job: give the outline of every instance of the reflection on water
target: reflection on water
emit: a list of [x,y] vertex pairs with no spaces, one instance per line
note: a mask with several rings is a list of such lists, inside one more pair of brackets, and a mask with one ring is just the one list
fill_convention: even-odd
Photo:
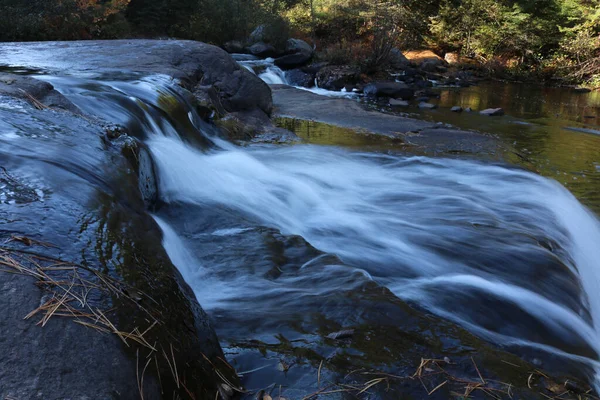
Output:
[[[585,204],[600,214],[600,136],[566,129],[570,127],[599,130],[600,120],[600,92],[581,94],[565,88],[547,88],[530,85],[489,82],[476,87],[461,89],[445,89],[440,92],[439,110],[432,112],[422,112],[422,116],[453,124],[459,127],[478,130],[496,134],[508,144],[514,146],[520,155],[508,160],[532,169],[545,176],[555,179],[565,186]],[[494,107],[502,107],[507,115],[503,117],[486,117],[471,113],[458,114],[450,112],[449,108],[456,105],[477,110]]]

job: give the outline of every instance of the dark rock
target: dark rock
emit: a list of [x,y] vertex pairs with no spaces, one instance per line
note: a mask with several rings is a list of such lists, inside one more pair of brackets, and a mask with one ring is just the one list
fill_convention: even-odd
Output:
[[0,73],[0,93],[26,100],[38,108],[42,107],[59,108],[80,114],[81,112],[75,105],[60,93],[54,89],[53,85],[49,83],[40,80],[25,76],[4,73]]
[[417,89],[421,89],[433,87],[433,83],[427,80],[418,80],[412,85]]
[[390,99],[389,101],[389,105],[395,107],[408,107],[409,105],[408,101],[395,99]]
[[307,66],[302,67],[303,71],[310,74],[315,75],[323,68],[329,65],[328,64],[327,62],[317,62],[319,63],[314,63]]
[[301,51],[296,53],[285,55],[281,57],[275,59],[274,64],[283,69],[290,69],[305,65],[307,63],[311,60],[312,56],[312,52]]
[[227,112],[221,103],[221,100],[217,91],[213,86],[203,86],[199,85],[194,88],[193,93],[196,100],[196,110],[198,114],[203,120],[208,121],[215,116],[220,117],[224,116]]
[[480,111],[480,115],[491,116],[500,116],[504,115],[504,110],[501,108],[490,108],[492,109],[487,109]]
[[346,86],[347,84],[356,83],[358,79],[360,71],[354,67],[346,66],[326,66],[319,70],[316,76],[318,87],[329,90],[340,90]]
[[399,82],[375,82],[367,85],[363,90],[364,94],[368,96],[381,97],[389,97],[400,98],[406,100],[410,99],[414,97],[414,90],[406,85],[405,83]]
[[581,394],[585,393],[589,390],[585,388],[581,384],[572,380],[566,380],[564,384],[565,389],[569,391],[577,394]]
[[[0,203],[0,218],[4,221],[0,240],[15,251],[13,257],[17,258],[24,246],[9,238],[15,233],[53,246],[30,245],[26,248],[43,256],[38,262],[48,266],[63,260],[73,267],[82,278],[91,283],[86,299],[90,308],[103,311],[106,318],[121,332],[144,332],[144,339],[158,350],[163,348],[169,355],[169,362],[147,347],[127,338],[127,345],[115,334],[86,327],[67,317],[52,317],[44,327],[36,325],[42,315],[24,320],[25,315],[60,295],[58,286],[36,284],[37,280],[23,275],[0,273],[0,325],[4,328],[0,344],[0,398],[42,399],[136,398],[140,396],[137,377],[145,367],[139,363],[156,354],[155,366],[146,368],[142,390],[146,399],[161,399],[166,392],[182,397],[191,395],[198,399],[214,398],[219,380],[212,362],[236,384],[237,379],[222,360],[224,356],[207,315],[202,311],[189,287],[170,261],[161,244],[162,235],[154,220],[146,211],[137,174],[121,151],[120,144],[128,138],[125,134],[118,135],[114,142],[105,140],[105,126],[90,118],[67,111],[37,109],[20,98],[0,94],[2,101],[17,102],[21,109],[0,108],[0,120],[17,129],[18,142],[5,141],[0,151],[3,167],[19,176],[26,170],[44,183],[43,202],[40,195],[12,204]],[[67,271],[47,271],[55,279],[71,279]],[[168,363],[176,363],[180,382],[175,381]],[[100,276],[112,285],[116,291],[96,289],[103,286]],[[71,307],[91,313],[88,307],[72,300]],[[102,328],[101,322],[81,317],[83,321]],[[23,265],[30,267],[28,259],[21,258]]]
[[250,35],[248,39],[248,45],[252,45],[259,42],[263,42],[267,40],[267,29],[265,25],[258,25],[253,31]]
[[292,39],[287,39],[285,50],[287,54],[302,53],[310,54],[312,56],[314,50],[309,44],[302,40],[298,39]]
[[248,51],[253,55],[263,58],[269,57],[273,57],[277,55],[277,51],[273,45],[267,44],[263,42],[259,42],[249,46]]
[[437,105],[425,102],[420,102],[418,106],[422,109],[433,109],[437,108]]
[[245,47],[243,43],[238,41],[230,41],[223,44],[223,49],[229,53],[242,53],[245,51]]
[[289,84],[293,86],[310,87],[314,86],[314,82],[315,76],[314,74],[307,73],[300,69],[294,69],[286,72],[286,77]]
[[[4,55],[1,62],[27,68],[52,71],[59,69],[75,74],[79,72],[86,73],[90,71],[112,73],[116,71],[128,71],[149,74],[161,74],[168,75],[181,82],[182,86],[193,92],[195,86],[212,86],[217,90],[220,102],[225,110],[230,111],[250,110],[258,108],[268,114],[272,111],[271,91],[266,83],[246,69],[242,67],[225,51],[218,47],[199,42],[174,40],[109,40],[105,41],[59,42],[0,43],[0,53]],[[37,54],[34,58],[30,54]]]
[[456,106],[452,107],[450,111],[452,112],[461,113],[463,110],[463,108],[459,106]]
[[408,67],[409,63],[409,61],[398,48],[393,48],[390,52],[389,58],[390,66],[395,69],[404,69]]
[[419,96],[421,97],[417,97],[416,100],[418,102],[428,102],[430,98],[429,96]]
[[353,337],[355,332],[353,328],[348,330],[344,330],[336,332],[334,332],[326,336],[328,339],[339,340],[348,339]]
[[573,88],[573,90],[575,93],[587,93],[591,92],[591,89],[583,87],[577,87]]

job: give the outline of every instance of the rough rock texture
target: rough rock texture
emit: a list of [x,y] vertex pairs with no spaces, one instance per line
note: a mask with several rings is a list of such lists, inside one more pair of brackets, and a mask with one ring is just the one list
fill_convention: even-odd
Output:
[[390,97],[399,98],[404,100],[408,100],[414,97],[414,90],[404,83],[402,82],[375,82],[371,83],[364,87],[363,91],[365,95],[369,96],[380,97]]
[[193,41],[165,40],[117,40],[111,41],[38,42],[24,43],[0,43],[0,65],[10,65],[52,72],[68,71],[74,75],[81,74],[114,77],[126,70],[148,74],[165,74],[181,81],[183,85],[192,90],[196,85],[213,86],[218,91],[221,103],[227,111],[251,110],[257,108],[269,114],[272,108],[271,94],[268,85],[246,69],[238,65],[227,52],[215,46]]
[[315,75],[305,72],[301,69],[294,69],[286,72],[286,77],[289,83],[294,86],[310,87],[314,86]]
[[236,41],[230,41],[223,44],[223,49],[229,53],[243,53],[245,49],[244,45],[242,42]]
[[356,83],[359,76],[359,72],[356,68],[348,66],[325,66],[318,71],[316,76],[318,85],[321,88],[332,90],[340,90],[348,84]]

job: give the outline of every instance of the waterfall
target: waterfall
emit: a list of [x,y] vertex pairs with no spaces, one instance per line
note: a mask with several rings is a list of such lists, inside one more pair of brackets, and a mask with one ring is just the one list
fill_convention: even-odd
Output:
[[[167,112],[155,95],[173,90],[165,81],[151,81],[118,84],[101,90],[136,101],[111,106],[97,94],[61,87],[78,105],[91,110],[100,103],[112,108],[104,113],[145,119],[147,143],[158,171],[159,191],[166,207],[183,204],[188,215],[218,208],[238,225],[211,227],[212,232],[197,232],[193,239],[209,245],[214,238],[237,237],[257,227],[267,227],[288,235],[297,235],[325,254],[336,256],[344,265],[331,264],[314,271],[307,267],[303,273],[318,276],[317,284],[299,285],[307,276],[294,276],[272,282],[259,275],[244,275],[214,255],[210,264],[202,263],[166,219],[155,217],[164,233],[163,243],[171,259],[207,310],[247,306],[243,312],[252,313],[293,299],[301,293],[335,290],[337,284],[351,288],[359,281],[372,280],[392,291],[396,296],[457,323],[495,343],[529,346],[586,363],[597,369],[600,350],[600,221],[557,182],[511,166],[464,160],[369,153],[312,145],[235,147],[203,132],[211,147],[200,149],[173,132],[174,125],[152,117],[147,110],[155,108]],[[182,102],[194,127],[200,127],[192,108]],[[131,111],[137,103],[144,112]]]

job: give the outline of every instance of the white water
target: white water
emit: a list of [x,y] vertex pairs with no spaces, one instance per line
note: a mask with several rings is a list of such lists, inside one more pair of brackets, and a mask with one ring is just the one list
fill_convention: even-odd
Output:
[[[290,235],[300,235],[320,250],[337,255],[351,265],[360,266],[377,281],[387,286],[399,297],[416,302],[464,325],[475,326],[497,311],[492,308],[473,312],[448,309],[439,293],[442,289],[460,302],[462,296],[478,293],[498,299],[509,307],[514,307],[567,343],[584,342],[596,352],[600,352],[598,322],[600,315],[599,257],[600,223],[569,192],[557,183],[524,171],[460,160],[397,157],[352,153],[337,149],[307,146],[256,148],[201,153],[172,138],[155,137],[149,143],[159,171],[163,201],[211,206],[224,206]],[[528,259],[560,257],[565,265],[553,271],[529,267]],[[499,323],[516,329],[514,340],[529,341],[524,335],[529,321],[500,319]],[[201,304],[215,304],[231,294],[204,290],[198,294]],[[547,239],[563,249],[553,254],[535,243]],[[581,295],[571,289],[578,273],[585,291]],[[178,254],[166,240],[165,245],[170,255],[177,258]],[[585,307],[589,310],[593,323],[586,316]],[[547,343],[537,343],[542,347],[552,347]]]
[[272,58],[268,58],[264,60],[237,61],[243,67],[254,73],[253,66],[262,66],[266,67],[264,71],[257,76],[268,84],[273,85],[278,84],[289,85],[301,90],[308,91],[320,95],[330,97],[353,98],[359,97],[357,93],[345,91],[346,90],[338,91],[334,91],[321,88],[317,86],[315,81],[315,86],[308,88],[300,86],[296,86],[289,82],[285,72],[275,65]]
[[[203,265],[165,220],[156,218],[165,235],[162,244],[206,310],[233,308],[252,314],[256,305],[250,301],[241,305],[239,299],[257,293],[280,305],[286,301],[285,293],[295,296],[322,296],[342,284],[347,289],[371,279],[390,289],[396,296],[418,304],[497,343],[526,345],[576,359],[591,357],[588,362],[596,368],[600,344],[600,222],[558,183],[525,171],[470,161],[420,157],[407,157],[351,152],[336,148],[302,145],[282,147],[264,146],[241,148],[212,139],[216,148],[203,152],[184,143],[171,125],[144,112],[140,116],[158,172],[161,198],[167,203],[183,203],[190,214],[208,208],[226,209],[259,226],[272,227],[287,235],[300,235],[320,251],[338,256],[346,265],[303,265],[303,273],[284,281],[270,281],[230,271],[220,274],[210,265]],[[144,90],[152,82],[112,85],[132,98],[129,111],[138,101],[134,95],[153,103],[154,90]],[[249,227],[219,226],[201,234],[217,238],[242,236]],[[69,94],[80,106],[91,106],[97,102],[82,100],[87,94],[78,89]],[[107,101],[104,112],[122,112]]]

